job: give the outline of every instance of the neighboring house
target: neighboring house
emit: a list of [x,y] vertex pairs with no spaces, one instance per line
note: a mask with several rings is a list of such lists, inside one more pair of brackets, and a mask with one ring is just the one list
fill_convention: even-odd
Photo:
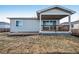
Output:
[[[10,29],[10,32],[15,32],[13,33],[22,32],[32,32],[45,33],[70,33],[71,31],[71,15],[75,13],[75,11],[69,9],[58,5],[54,6],[47,8],[37,11],[37,17],[35,18],[28,18],[14,17],[9,17],[10,21],[10,27],[11,25]],[[64,30],[60,30],[61,26],[60,28],[60,19],[65,18],[63,17],[68,17],[69,23],[69,30],[65,31]]]
[[6,22],[0,22],[0,28],[10,28],[10,24]]
[[0,22],[0,32],[8,32],[10,29],[10,24],[6,22]]

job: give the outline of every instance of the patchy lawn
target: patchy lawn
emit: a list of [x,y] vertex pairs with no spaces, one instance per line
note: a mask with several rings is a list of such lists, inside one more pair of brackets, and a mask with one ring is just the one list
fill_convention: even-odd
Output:
[[49,36],[45,35],[41,35],[29,36],[11,36],[11,37],[6,35],[6,33],[0,33],[0,53],[79,53],[79,37],[69,36],[59,35],[55,36],[51,35]]

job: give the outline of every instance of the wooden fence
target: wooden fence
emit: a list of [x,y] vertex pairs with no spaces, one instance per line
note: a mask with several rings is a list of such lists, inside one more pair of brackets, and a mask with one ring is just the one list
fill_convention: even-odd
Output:
[[10,28],[0,28],[0,32],[9,32],[10,30]]
[[79,29],[72,29],[72,35],[74,35],[79,36]]

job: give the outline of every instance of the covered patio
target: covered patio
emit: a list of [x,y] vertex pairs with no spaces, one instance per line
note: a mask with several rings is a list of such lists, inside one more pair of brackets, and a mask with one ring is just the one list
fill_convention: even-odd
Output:
[[[41,18],[42,16],[41,20],[42,18],[42,23],[41,28],[42,26],[41,30],[44,31],[56,31],[54,32],[59,31],[69,31],[69,28],[71,24],[69,23],[71,23],[70,20],[70,16],[67,15],[42,15]],[[68,16],[69,24],[70,25],[62,25],[60,24],[60,20],[65,17],[67,17]]]
[[[38,11],[37,14],[38,18],[40,21],[40,28],[39,32],[42,33],[71,33],[71,15],[75,13],[75,12],[69,9],[67,9],[63,7],[59,6],[55,6],[55,7],[50,8]],[[69,23],[68,25],[61,25],[60,22],[61,18],[62,19],[66,17],[68,17],[68,19],[67,19]]]

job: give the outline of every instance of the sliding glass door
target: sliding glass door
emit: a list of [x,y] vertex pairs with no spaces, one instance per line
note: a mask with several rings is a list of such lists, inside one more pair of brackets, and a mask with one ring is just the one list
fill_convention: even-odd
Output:
[[45,20],[47,21],[43,21],[43,25],[42,26],[44,31],[55,31],[56,29],[56,21],[52,20]]

